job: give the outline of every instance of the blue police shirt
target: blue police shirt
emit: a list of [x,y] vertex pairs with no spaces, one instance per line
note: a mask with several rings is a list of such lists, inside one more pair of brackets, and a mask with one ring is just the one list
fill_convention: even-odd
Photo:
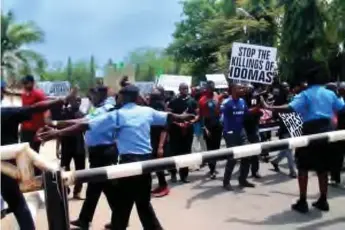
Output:
[[[95,129],[86,131],[85,134],[85,144],[89,147],[93,147],[99,145],[104,145],[113,144],[115,143],[114,136],[114,131],[110,131],[106,133],[101,132],[100,133],[96,127]],[[101,115],[106,113],[114,107],[116,102],[110,98],[107,98],[104,102],[100,107],[98,107],[85,117],[90,120],[90,121]]]
[[344,102],[338,98],[334,92],[320,85],[316,85],[310,87],[294,97],[292,101],[288,105],[296,112],[300,114],[304,122],[320,119],[331,119],[334,115],[334,113],[344,108]]
[[120,154],[151,154],[152,150],[150,136],[150,132],[151,126],[162,126],[166,125],[168,113],[155,110],[149,107],[136,105],[135,103],[129,103],[124,105],[121,109],[112,111],[106,114],[104,114],[90,121],[89,126],[91,131],[95,130],[99,133],[107,133],[115,131],[115,137],[119,153]]
[[224,133],[226,133],[230,131],[237,133],[241,131],[244,127],[244,117],[248,110],[248,108],[244,99],[240,98],[237,100],[232,99],[232,97],[230,97],[223,101],[223,102],[221,106],[221,110],[223,123],[223,129]]

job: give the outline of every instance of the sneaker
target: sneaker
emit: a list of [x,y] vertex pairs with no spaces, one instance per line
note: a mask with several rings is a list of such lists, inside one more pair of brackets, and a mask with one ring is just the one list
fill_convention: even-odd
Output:
[[151,192],[152,194],[157,193],[161,190],[161,187],[158,186],[158,187],[152,190]]
[[155,197],[163,197],[169,194],[170,191],[168,187],[162,187],[154,193],[152,195]]
[[327,200],[322,199],[318,199],[316,202],[312,203],[312,206],[322,211],[327,211],[325,212],[329,211],[329,205],[327,201]]
[[254,184],[247,181],[242,181],[244,182],[239,182],[240,187],[244,187],[253,188],[256,186]]
[[79,220],[71,221],[70,220],[70,224],[74,226],[78,227],[82,229],[87,229],[89,228],[89,224],[87,223],[85,223],[81,221],[78,219]]
[[271,163],[274,168],[275,173],[276,172],[280,172],[280,169],[277,163],[273,162],[271,162]]
[[309,210],[308,203],[306,201],[298,200],[296,203],[291,206],[292,209],[296,211],[301,213],[305,213],[309,212]]

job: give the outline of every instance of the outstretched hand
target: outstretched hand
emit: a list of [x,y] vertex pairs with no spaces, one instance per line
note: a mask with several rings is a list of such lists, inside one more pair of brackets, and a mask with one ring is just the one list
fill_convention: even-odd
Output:
[[45,126],[45,127],[38,130],[36,134],[38,139],[43,142],[53,140],[51,139],[56,139],[58,136],[58,131],[48,126]]
[[261,104],[264,109],[269,109],[269,106],[264,99],[263,96],[260,96],[260,100]]

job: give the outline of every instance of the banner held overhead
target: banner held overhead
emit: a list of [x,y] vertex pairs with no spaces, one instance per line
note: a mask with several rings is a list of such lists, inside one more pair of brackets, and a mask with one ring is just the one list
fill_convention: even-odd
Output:
[[228,83],[224,74],[206,74],[206,79],[209,81],[213,81],[215,85],[215,88],[219,89],[223,89],[228,88]]
[[272,84],[276,69],[276,63],[277,49],[273,47],[260,46],[256,45],[240,43],[234,42],[232,48],[232,52],[229,69],[229,78],[232,79],[264,84]]
[[157,84],[158,86],[162,86],[166,91],[172,91],[176,93],[180,92],[179,91],[179,86],[182,82],[183,83],[187,84],[190,89],[192,82],[192,78],[191,76],[175,75],[161,75],[158,79]]

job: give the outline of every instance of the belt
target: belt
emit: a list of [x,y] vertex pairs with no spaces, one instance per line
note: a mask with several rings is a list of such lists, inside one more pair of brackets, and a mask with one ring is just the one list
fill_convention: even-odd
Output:
[[126,163],[135,162],[144,161],[152,159],[152,154],[133,154],[127,153],[129,154],[120,154],[119,159],[120,157],[120,164],[122,163]]

